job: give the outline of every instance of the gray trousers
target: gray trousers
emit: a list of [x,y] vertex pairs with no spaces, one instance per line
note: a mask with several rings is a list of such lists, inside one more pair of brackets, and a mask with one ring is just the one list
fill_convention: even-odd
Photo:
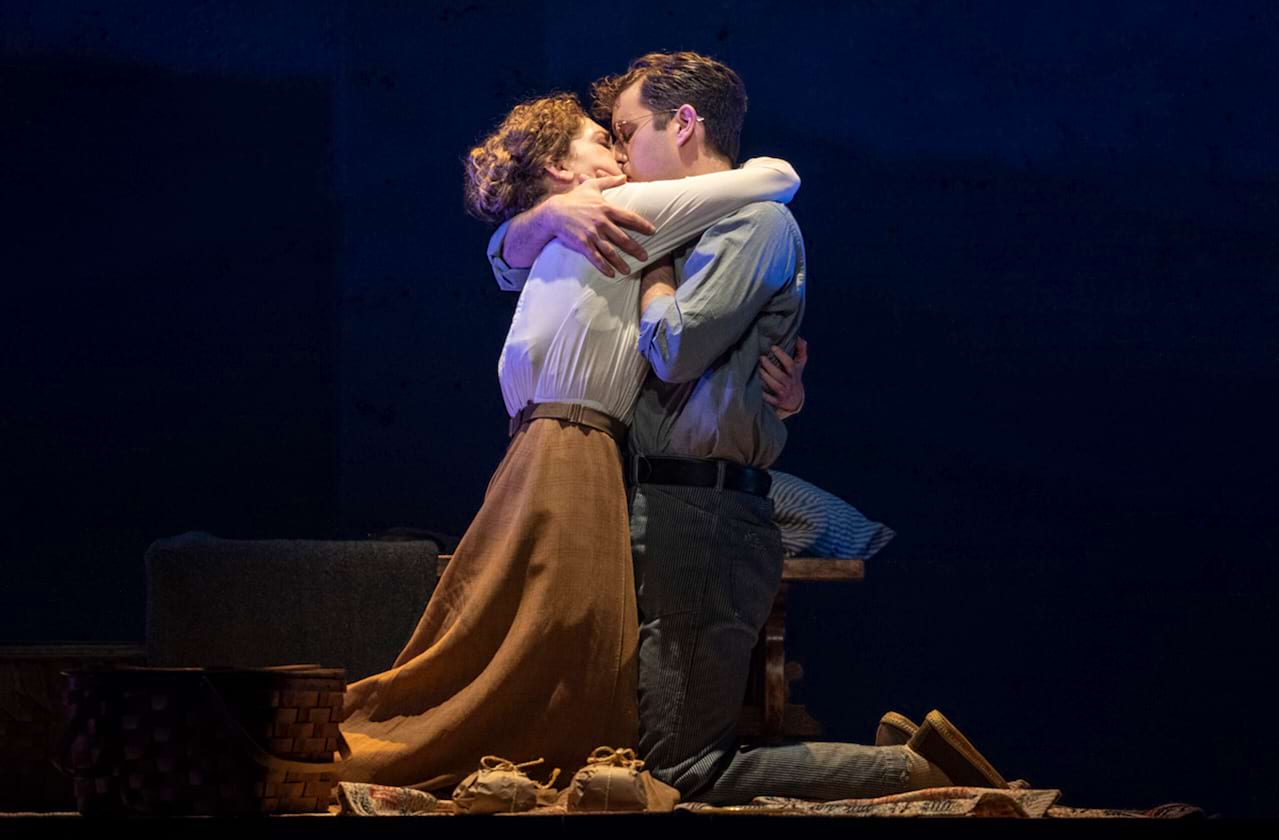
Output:
[[631,487],[631,532],[640,621],[639,648],[640,751],[648,769],[661,780],[676,787],[684,799],[720,804],[745,804],[756,795],[786,796],[825,800],[881,796],[910,789],[905,748],[817,742],[743,748],[737,741],[736,728],[745,690],[751,654],[780,583],[782,564],[780,534],[771,519],[772,500],[734,491],[646,484]]

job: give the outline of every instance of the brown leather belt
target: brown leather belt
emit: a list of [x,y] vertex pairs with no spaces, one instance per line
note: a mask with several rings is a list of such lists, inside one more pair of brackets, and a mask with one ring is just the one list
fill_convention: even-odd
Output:
[[547,403],[529,403],[510,419],[509,435],[513,437],[524,424],[536,419],[559,419],[609,434],[619,446],[625,445],[628,426],[625,423],[603,412],[578,404],[551,402]]

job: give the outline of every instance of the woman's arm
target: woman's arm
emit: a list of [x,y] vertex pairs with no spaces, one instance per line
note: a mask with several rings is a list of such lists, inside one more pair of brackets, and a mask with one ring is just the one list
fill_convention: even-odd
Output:
[[643,270],[641,278],[641,289],[638,312],[640,316],[654,298],[666,295],[674,295],[677,287],[672,259],[669,255],[649,265]]
[[723,217],[755,202],[770,201],[789,203],[800,186],[800,178],[787,162],[773,158],[756,158],[746,162],[740,169],[712,173],[674,180],[628,183],[605,192],[605,196],[610,202],[646,217],[656,228],[656,233],[632,237],[647,251],[647,260],[628,260],[632,273],[654,262]]
[[[756,201],[790,202],[801,182],[791,165],[776,158],[754,158],[738,169],[674,180],[630,183],[609,189],[618,177],[593,179],[569,192],[547,199],[504,224],[490,242],[488,257],[502,287],[517,289],[523,285],[527,269],[552,238],[588,259],[601,273],[613,278],[616,270],[628,274],[656,260],[660,253],[643,253],[653,240],[667,252],[729,213]],[[669,229],[654,233],[643,217]],[[629,237],[618,225],[638,231]],[[616,252],[620,249],[632,257],[629,262]]]
[[605,276],[614,276],[614,269],[627,273],[630,267],[616,254],[618,249],[640,260],[647,258],[643,249],[629,237],[624,228],[651,235],[656,229],[642,216],[605,200],[603,191],[627,183],[624,175],[588,179],[569,192],[550,196],[532,208],[505,222],[490,242],[490,260],[499,276],[499,286],[510,288],[501,275],[503,271],[514,273],[531,266],[544,246],[556,238],[572,250],[586,257]]

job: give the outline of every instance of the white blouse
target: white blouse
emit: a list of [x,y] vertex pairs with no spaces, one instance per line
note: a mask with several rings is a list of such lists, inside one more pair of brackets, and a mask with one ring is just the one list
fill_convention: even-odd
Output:
[[642,263],[624,255],[633,272],[627,276],[605,277],[585,258],[553,239],[539,254],[524,285],[497,368],[507,411],[512,416],[530,402],[565,402],[586,405],[628,423],[649,365],[638,350],[640,271],[699,234],[722,217],[760,200],[788,203],[799,187],[799,178],[790,164],[774,158],[755,158],[738,169],[673,180],[628,183],[603,193],[607,200],[646,217],[657,228],[653,236],[632,235],[647,251],[648,260]]

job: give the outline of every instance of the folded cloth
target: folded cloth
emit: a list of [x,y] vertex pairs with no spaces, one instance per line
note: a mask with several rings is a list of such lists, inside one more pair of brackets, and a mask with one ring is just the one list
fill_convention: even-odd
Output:
[[568,811],[633,811],[670,812],[679,801],[679,794],[676,789],[652,777],[650,773],[642,769],[644,762],[636,758],[633,750],[600,747],[593,751],[585,766],[576,773],[566,791],[566,805]]
[[552,786],[560,770],[555,768],[547,784],[539,784],[525,774],[522,768],[542,764],[542,758],[519,764],[494,756],[484,756],[479,769],[465,778],[454,791],[452,801],[457,813],[477,814],[516,813],[554,804],[557,794]]
[[438,812],[439,801],[431,794],[413,789],[352,782],[339,782],[337,786],[337,798],[340,816],[411,816]]
[[780,530],[784,553],[791,556],[868,559],[880,550],[896,535],[887,525],[870,520],[854,507],[836,496],[790,474],[777,470],[770,470],[772,481],[769,496],[774,503],[773,520]]

